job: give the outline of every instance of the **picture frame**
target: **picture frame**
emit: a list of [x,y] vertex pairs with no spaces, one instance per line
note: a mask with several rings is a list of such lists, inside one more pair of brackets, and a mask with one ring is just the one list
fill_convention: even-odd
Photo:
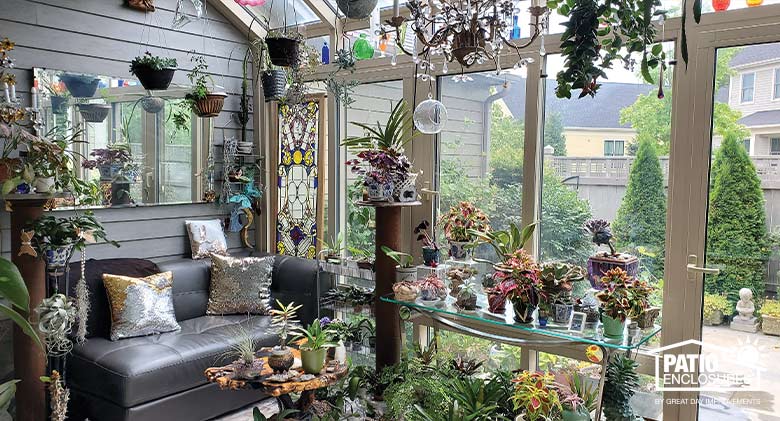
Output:
[[581,333],[584,331],[586,322],[587,314],[582,312],[573,312],[569,321],[568,327],[568,331],[572,332]]

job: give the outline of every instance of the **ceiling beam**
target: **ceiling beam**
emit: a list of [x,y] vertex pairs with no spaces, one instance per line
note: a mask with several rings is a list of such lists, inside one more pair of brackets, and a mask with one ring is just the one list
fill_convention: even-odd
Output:
[[320,18],[321,22],[325,24],[329,28],[334,28],[336,18],[336,14],[329,4],[328,5],[327,0],[304,0],[304,3]]
[[262,38],[266,36],[266,31],[259,21],[252,23],[254,19],[249,12],[239,5],[233,0],[208,0],[208,3],[214,7],[219,12],[232,24],[238,29],[247,34],[251,26],[251,37],[256,38]]

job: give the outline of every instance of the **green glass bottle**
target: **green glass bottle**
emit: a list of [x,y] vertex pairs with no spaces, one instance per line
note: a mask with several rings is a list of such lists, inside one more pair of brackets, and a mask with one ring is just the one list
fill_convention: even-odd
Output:
[[359,39],[355,41],[353,47],[353,51],[354,55],[357,60],[362,60],[369,59],[373,58],[374,53],[374,49],[369,42],[366,34],[361,34]]

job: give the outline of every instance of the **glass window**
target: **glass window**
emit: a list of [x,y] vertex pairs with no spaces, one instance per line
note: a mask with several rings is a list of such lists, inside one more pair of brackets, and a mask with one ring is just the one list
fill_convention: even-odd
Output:
[[774,100],[780,99],[780,68],[774,70],[773,75],[773,99],[776,99]]
[[749,138],[743,140],[743,145],[746,151],[750,154],[751,150],[750,145],[751,141]]
[[270,28],[281,28],[286,26],[295,28],[296,26],[314,22],[320,20],[313,10],[302,1],[288,0],[278,1],[280,2],[269,1],[260,6],[245,6],[249,11],[257,17]]
[[780,155],[780,138],[774,137],[770,139],[770,155]]
[[624,156],[624,141],[620,140],[604,140],[604,156]]
[[754,91],[755,73],[744,73],[741,77],[741,102],[744,103],[753,101]]

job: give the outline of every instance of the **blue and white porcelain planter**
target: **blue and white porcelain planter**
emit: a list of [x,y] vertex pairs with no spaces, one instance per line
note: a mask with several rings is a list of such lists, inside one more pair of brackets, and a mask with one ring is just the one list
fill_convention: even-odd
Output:
[[100,181],[110,181],[117,177],[122,167],[121,164],[110,164],[108,165],[100,165],[97,167],[99,171],[100,175]]
[[392,196],[394,187],[393,183],[389,181],[383,183],[375,180],[370,179],[366,181],[366,185],[368,193],[368,199],[371,201],[388,201],[392,200]]
[[469,242],[459,241],[453,241],[449,240],[449,254],[452,259],[459,260],[466,260],[469,256],[470,250],[465,247],[469,244]]
[[569,304],[555,303],[553,307],[553,318],[554,322],[561,324],[567,324],[571,318],[573,311],[573,305]]
[[68,264],[73,253],[74,245],[68,244],[68,245],[61,246],[45,251],[46,266],[48,272],[55,274],[59,274]]

